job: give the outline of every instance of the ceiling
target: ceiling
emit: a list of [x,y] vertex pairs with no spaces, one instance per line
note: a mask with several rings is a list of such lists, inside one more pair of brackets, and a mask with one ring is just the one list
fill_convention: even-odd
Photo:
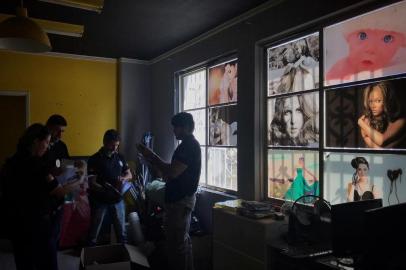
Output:
[[[94,12],[46,3],[35,0],[24,0],[24,6],[28,8],[29,17],[65,22],[75,24],[84,24],[85,32],[82,38],[67,37],[49,34],[54,52],[117,58],[121,57],[145,60],[150,60],[223,23],[267,1],[268,0],[226,0],[222,1],[216,0],[105,0],[103,10],[101,14]],[[13,14],[20,0],[0,0],[0,13]]]

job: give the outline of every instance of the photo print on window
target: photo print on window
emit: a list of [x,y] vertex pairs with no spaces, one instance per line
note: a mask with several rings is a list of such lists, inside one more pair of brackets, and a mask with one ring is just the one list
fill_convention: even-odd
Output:
[[268,100],[268,146],[297,146],[318,147],[319,143],[319,96],[317,91],[310,93],[272,98]]
[[237,90],[238,68],[238,64],[236,59],[232,61],[228,62],[209,68],[209,79],[208,85],[209,105],[214,105],[233,102],[237,102]]
[[291,200],[293,201],[304,195],[319,195],[319,168],[318,164],[319,160],[319,156],[318,152],[312,151],[268,150],[268,198]]
[[406,99],[406,78],[389,80],[330,90],[326,92],[326,102],[328,105],[326,108],[326,146],[331,147],[364,148],[394,149],[406,149],[406,117],[404,109],[401,105],[401,101]]
[[399,74],[406,72],[406,1],[397,3],[339,23],[328,27],[324,28],[324,51],[325,85],[327,86],[350,82]]
[[383,205],[406,202],[406,182],[399,179],[391,181],[388,176],[388,170],[395,171],[400,169],[404,172],[406,169],[406,156],[402,155],[384,154],[350,153],[326,153],[324,160],[324,175],[323,190],[324,198],[333,204],[377,198],[383,198]]
[[308,36],[274,47],[272,47],[267,50],[268,64],[268,96],[285,93],[316,89],[319,85],[319,33],[315,33]]
[[230,105],[228,106],[223,106],[211,108],[209,110],[209,144],[213,146],[237,146],[237,105]]

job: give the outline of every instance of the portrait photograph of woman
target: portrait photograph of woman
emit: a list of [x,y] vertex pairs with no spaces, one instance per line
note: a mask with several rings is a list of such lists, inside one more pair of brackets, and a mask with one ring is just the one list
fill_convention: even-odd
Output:
[[309,151],[296,151],[268,150],[268,197],[278,199],[295,200],[304,195],[319,195],[319,171],[318,160],[319,156],[317,152]]
[[330,152],[325,155],[324,162],[323,193],[323,198],[334,204],[356,201],[382,198],[384,205],[390,205],[406,201],[406,182],[399,178],[395,181],[390,181],[388,175],[389,170],[406,170],[406,156],[402,155],[386,154],[348,153],[334,153]]
[[406,98],[406,94],[404,90],[406,86],[406,79],[397,79],[395,80],[379,81],[377,82],[328,91],[326,93],[326,99],[329,105],[326,110],[326,138],[327,146],[336,147],[388,149],[406,149],[406,120],[405,113],[401,106],[400,102]]
[[319,97],[317,92],[299,95],[287,96],[273,98],[268,100],[268,146],[300,146],[317,147],[319,143]]
[[398,3],[361,15],[328,27],[324,28],[324,58],[325,76],[324,85],[328,86],[337,84],[376,78],[392,75],[400,74],[406,72],[406,0]]
[[319,36],[317,32],[308,36],[274,47],[272,47],[267,50],[268,56],[268,96],[285,93],[316,89],[319,83]]
[[232,61],[228,62],[209,68],[209,77],[208,81],[209,93],[209,105],[214,105],[233,102],[237,102],[237,92],[238,70],[238,64],[236,59]]

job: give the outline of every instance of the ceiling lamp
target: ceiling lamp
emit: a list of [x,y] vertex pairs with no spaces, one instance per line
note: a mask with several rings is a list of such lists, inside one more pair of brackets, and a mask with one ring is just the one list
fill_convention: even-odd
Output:
[[[41,19],[34,18],[30,17],[31,21],[32,20],[40,26],[46,33],[73,37],[82,37],[84,33],[84,27],[83,25],[79,25],[60,22]],[[0,13],[0,23],[3,21],[12,17],[14,17],[14,15],[4,14]]]
[[39,1],[45,2],[76,8],[92,11],[96,12],[101,13],[104,4],[104,0],[41,0]]
[[51,50],[51,45],[48,36],[38,24],[32,20],[28,18],[27,13],[27,9],[22,6],[17,8],[17,15],[7,19],[0,23],[0,49],[5,49],[17,51],[32,52],[46,52]]

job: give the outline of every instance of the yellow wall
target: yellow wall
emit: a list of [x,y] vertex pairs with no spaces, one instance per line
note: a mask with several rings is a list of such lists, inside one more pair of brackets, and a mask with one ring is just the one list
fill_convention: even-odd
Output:
[[106,129],[117,128],[117,65],[115,61],[74,59],[60,56],[48,56],[0,51],[0,91],[28,91],[30,98],[30,123],[45,122],[50,115],[56,113],[63,115],[68,120],[68,126],[63,137],[72,156],[94,154],[102,144],[102,137]]

